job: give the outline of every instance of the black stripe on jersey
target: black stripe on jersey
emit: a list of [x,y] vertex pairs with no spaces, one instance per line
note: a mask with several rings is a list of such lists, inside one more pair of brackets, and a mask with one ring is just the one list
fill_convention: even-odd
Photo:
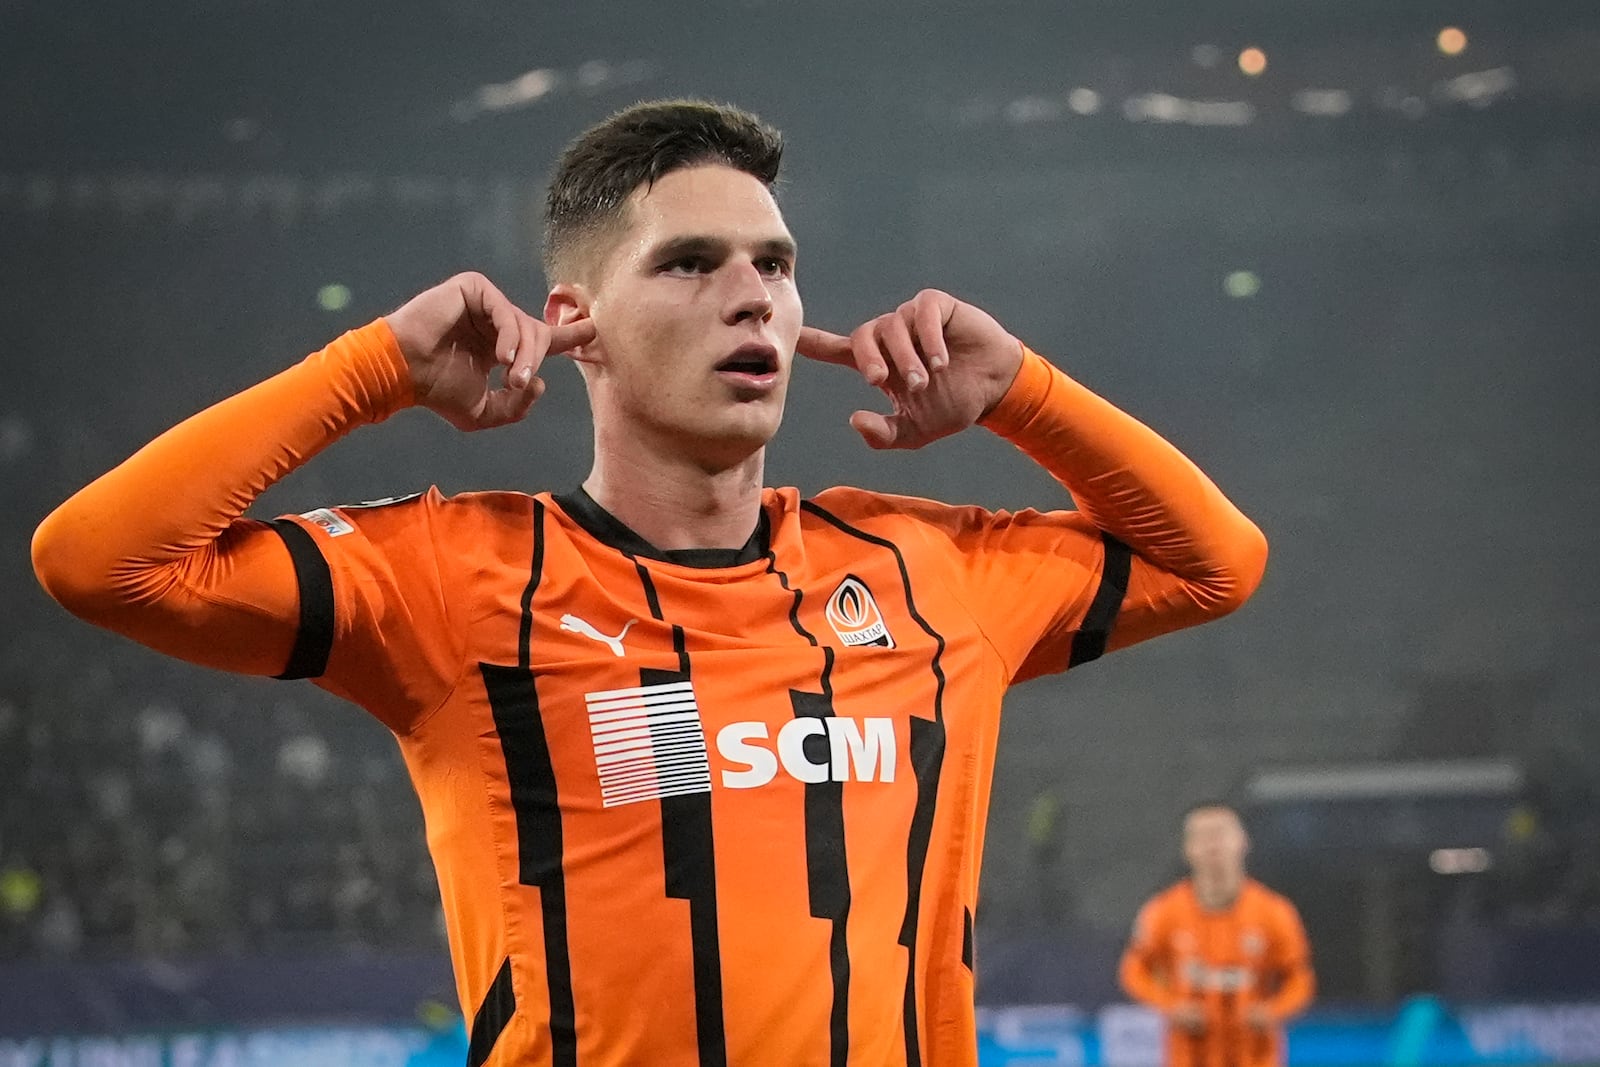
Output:
[[907,948],[908,960],[904,1006],[904,1024],[907,1065],[913,1067],[921,1063],[916,1006],[916,949],[923,877],[930,840],[945,747],[945,730],[942,718],[942,703],[946,682],[941,660],[947,643],[916,609],[910,576],[902,553],[893,542],[853,527],[810,500],[804,500],[800,507],[848,535],[893,553],[903,584],[908,612],[920,628],[937,643],[930,665],[935,680],[934,717],[931,721],[914,715],[909,720],[911,758],[919,790],[908,837],[907,856],[907,905],[898,942]]
[[[850,895],[842,802],[843,782],[806,783],[805,788],[805,821],[809,907],[811,916],[831,920],[830,957],[832,996],[830,1015],[830,1067],[845,1067],[849,1057],[849,990],[850,966],[847,935]],[[820,677],[821,695],[791,690],[791,704],[797,717],[807,714],[825,718],[834,715],[831,673],[836,659],[832,647],[823,647],[823,669]],[[791,627],[814,648],[820,644],[798,619],[803,591],[791,588],[786,574],[777,567],[775,554],[768,552],[768,569],[793,596],[790,612]]]
[[529,668],[531,662],[530,645],[532,622],[531,603],[541,579],[545,547],[544,519],[546,507],[536,498],[533,502],[532,524],[533,530],[533,546],[529,580],[523,592],[520,603],[521,610],[518,645],[518,664],[525,669]]
[[[851,899],[846,855],[842,781],[807,782],[804,787],[804,804],[809,911],[813,917],[832,921],[829,958],[833,992],[830,1015],[830,1067],[846,1067],[849,1054],[848,996],[850,973],[847,932]],[[789,693],[795,717],[829,718],[835,715],[830,696],[793,690]],[[815,734],[806,737],[807,747],[818,741],[821,749],[807,754],[813,763],[826,763],[830,757],[827,735]],[[826,649],[825,673],[831,673],[833,649]]]
[[533,674],[525,668],[479,664],[504,757],[517,832],[520,883],[539,887],[549,1001],[553,1067],[571,1067],[577,1063],[577,1043],[563,863],[563,835],[557,785],[548,742],[543,726]]
[[[775,552],[767,552],[767,572],[776,576],[784,590],[793,594],[789,615],[792,628],[812,646],[817,647],[818,643],[814,635],[805,629],[799,618],[799,612],[803,596],[802,590],[792,588],[785,573],[777,567]],[[831,669],[831,657],[827,663],[824,675],[825,684],[827,674]]]
[[[834,984],[834,1000],[829,1011],[829,1067],[842,1067],[850,1061],[850,865],[845,855],[845,784],[841,782],[805,782],[805,844],[806,884],[813,918],[826,918],[835,924],[827,944],[827,961]],[[834,714],[834,649],[825,647],[822,651],[822,695],[789,689],[789,701],[796,715],[815,715],[821,719]],[[789,577],[778,568],[778,557],[771,552],[766,553],[766,573],[775,575],[785,591],[795,593],[789,608],[789,625],[814,648],[819,648],[817,639],[800,621],[801,590],[789,588]]]
[[[726,1067],[727,1059],[717,906],[714,845],[710,792],[662,797],[660,801],[666,897],[688,901],[698,1054],[698,1062],[706,1067]],[[645,668],[640,670],[641,685],[650,686],[688,680],[688,673]]]
[[516,1007],[512,978],[511,961],[507,956],[474,1016],[471,1027],[467,1067],[481,1067],[488,1059],[500,1035],[514,1014]]
[[296,577],[299,601],[299,619],[294,644],[285,670],[275,677],[286,680],[320,677],[325,672],[335,634],[335,601],[330,569],[316,542],[308,532],[292,520],[279,518],[270,524],[287,548]]
[[[666,897],[688,900],[698,1056],[701,1067],[726,1067],[727,1057],[717,900],[711,794],[705,792],[660,798]],[[683,627],[672,626],[674,648],[679,658],[679,671],[641,668],[640,685],[650,686],[691,680],[690,663]],[[659,600],[648,568],[635,561],[652,618],[664,622]]]
[[[657,593],[648,569],[643,563],[635,561],[635,566],[641,582],[646,599],[648,608],[653,618],[659,620],[663,618]],[[674,635],[676,639],[679,635],[675,627]],[[680,663],[683,657],[680,649]]]
[[1126,595],[1131,571],[1131,550],[1123,543],[1108,533],[1102,533],[1104,556],[1101,579],[1095,595],[1073,640],[1068,665],[1069,669],[1092,661],[1102,656]]
[[918,787],[918,793],[908,838],[907,855],[907,905],[899,940],[909,953],[904,1004],[904,1020],[907,1067],[921,1063],[915,993],[916,972],[915,963],[923,876],[930,842],[945,745],[945,732],[943,723],[912,716],[910,720],[910,753]]
[[962,961],[969,971],[974,970],[974,945],[973,916],[970,908],[963,906],[963,928]]

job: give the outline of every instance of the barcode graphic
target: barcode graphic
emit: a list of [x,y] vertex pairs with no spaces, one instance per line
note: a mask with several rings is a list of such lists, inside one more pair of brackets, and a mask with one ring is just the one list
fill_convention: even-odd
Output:
[[608,807],[671,796],[711,791],[711,775],[702,724],[691,681],[683,681],[585,694],[604,807]]

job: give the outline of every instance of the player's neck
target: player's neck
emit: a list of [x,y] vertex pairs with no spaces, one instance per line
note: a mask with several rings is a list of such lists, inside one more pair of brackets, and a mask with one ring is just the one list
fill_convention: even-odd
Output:
[[1204,909],[1214,911],[1221,911],[1232,907],[1242,891],[1244,880],[1244,873],[1204,876],[1197,872],[1192,876],[1191,881],[1196,898]]
[[611,449],[597,445],[595,463],[582,487],[601,507],[643,539],[662,550],[703,549],[736,549],[746,544],[759,523],[765,450],[759,450],[732,467],[710,469],[672,453],[636,448]]

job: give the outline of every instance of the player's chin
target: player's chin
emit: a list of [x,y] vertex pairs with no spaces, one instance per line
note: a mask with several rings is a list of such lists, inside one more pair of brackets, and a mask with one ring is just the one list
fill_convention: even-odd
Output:
[[702,440],[730,453],[748,453],[764,447],[776,433],[780,425],[783,411],[782,398],[778,397],[759,402],[745,402],[721,406],[720,410],[707,411],[697,427]]
[[742,405],[764,405],[776,403],[781,409],[786,393],[788,381],[783,373],[776,371],[758,375],[726,373],[718,373],[722,387],[733,402]]
[[772,385],[745,389],[730,388],[721,402],[707,405],[716,412],[714,416],[730,426],[758,426],[770,424],[769,434],[775,432],[784,410],[786,398],[786,382],[780,381]]

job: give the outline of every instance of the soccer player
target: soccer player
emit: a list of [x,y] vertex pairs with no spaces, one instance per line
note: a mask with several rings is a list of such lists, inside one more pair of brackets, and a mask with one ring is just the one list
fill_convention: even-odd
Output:
[[[543,320],[528,315],[479,274],[460,274],[273,377],[181,423],[67,501],[38,528],[33,559],[42,584],[75,614],[195,663],[255,674],[307,679],[364,707],[394,732],[423,807],[474,1065],[974,1064],[972,921],[1002,696],[1008,686],[1234,610],[1258,585],[1267,552],[1262,534],[1176,448],[1030,351],[982,310],[931,289],[842,336],[803,326],[795,245],[772,194],[782,147],[778,132],[738,109],[682,101],[639,104],[588,130],[563,153],[548,196]],[[594,466],[582,486],[558,493],[422,494],[373,506],[321,508],[267,523],[244,517],[259,492],[349,432],[420,405],[467,431],[519,421],[543,393],[540,362],[559,353],[579,363],[594,418]],[[856,372],[888,397],[890,411],[856,411],[850,422],[872,448],[916,448],[979,423],[1048,469],[1076,499],[1077,510],[997,512],[837,487],[811,497],[763,486],[764,447],[778,427],[796,354]]]
[[1183,848],[1192,875],[1154,897],[1141,909],[1120,969],[1122,986],[1130,996],[1164,1013],[1168,1022],[1167,1067],[1282,1067],[1286,1055],[1281,1025],[1308,1005],[1315,991],[1308,942],[1296,909],[1289,901],[1244,874],[1248,837],[1236,812],[1226,805],[1208,803],[1189,810],[1183,824]]

